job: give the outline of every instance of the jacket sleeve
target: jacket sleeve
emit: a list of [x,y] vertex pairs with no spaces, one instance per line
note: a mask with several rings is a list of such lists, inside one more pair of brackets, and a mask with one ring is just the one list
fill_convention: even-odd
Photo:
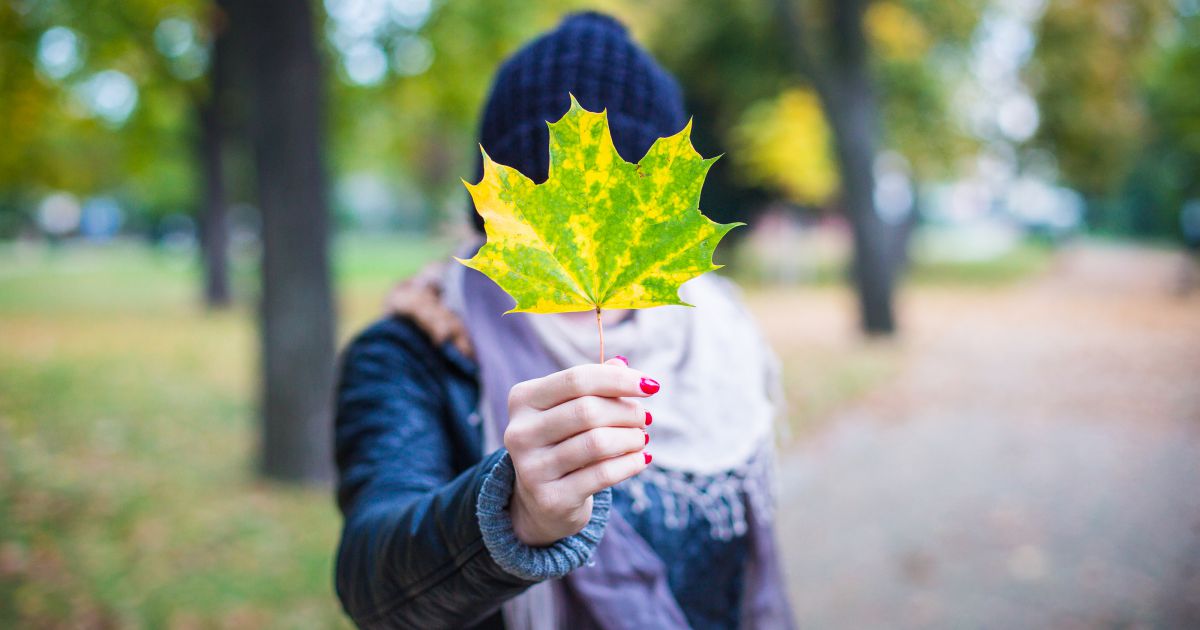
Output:
[[363,333],[345,352],[337,395],[336,453],[339,472],[338,501],[345,520],[337,557],[336,588],[344,608],[358,626],[366,628],[425,628],[466,627],[489,616],[505,601],[540,580],[560,576],[586,562],[602,535],[609,499],[598,495],[592,521],[584,531],[546,548],[530,548],[515,540],[505,506],[512,491],[512,465],[503,449],[484,457],[480,462],[455,475],[447,423],[449,393],[439,377],[438,350],[409,323],[395,320],[380,322]]

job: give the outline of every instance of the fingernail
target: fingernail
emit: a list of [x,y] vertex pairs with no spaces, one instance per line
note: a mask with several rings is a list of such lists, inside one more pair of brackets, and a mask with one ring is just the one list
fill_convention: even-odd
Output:
[[648,426],[652,423],[653,419],[652,415],[649,411],[645,411],[645,425]]
[[629,364],[629,360],[625,357],[621,355],[615,355],[614,358],[619,360],[622,361],[627,367]]
[[644,444],[648,444],[650,438],[647,432],[644,435],[644,440],[645,438]]
[[650,464],[653,458],[651,454],[647,452],[644,452],[645,464],[648,465]]
[[649,378],[643,377],[640,382],[640,390],[647,394],[654,394],[660,390],[660,384],[656,381]]

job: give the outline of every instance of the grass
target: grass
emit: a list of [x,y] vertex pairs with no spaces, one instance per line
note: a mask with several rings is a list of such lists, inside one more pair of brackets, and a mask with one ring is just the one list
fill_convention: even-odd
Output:
[[950,286],[959,287],[968,286],[990,288],[1011,284],[1038,274],[1048,269],[1053,257],[1053,250],[1049,245],[1028,240],[1019,244],[1011,250],[993,259],[976,261],[933,261],[917,259],[909,271],[906,280],[917,286]]
[[[196,269],[189,256],[118,244],[104,248],[24,249],[5,247],[0,256],[0,627],[211,627],[310,628],[346,627],[331,588],[332,558],[339,522],[330,492],[270,485],[255,478],[254,331],[249,307],[211,315],[196,306]],[[356,239],[339,243],[338,269],[342,338],[375,317],[383,292],[391,281],[446,251],[445,244],[411,239]]]
[[788,353],[781,357],[782,362],[785,394],[788,405],[788,442],[796,442],[818,431],[825,426],[832,414],[848,402],[858,399],[899,374],[902,356],[900,347],[893,343],[884,341],[858,340],[841,347],[815,347],[801,354]]
[[[99,247],[74,246],[54,249],[0,245],[0,627],[77,628],[347,628],[331,589],[332,557],[340,522],[330,492],[267,484],[254,476],[256,352],[252,266],[244,259],[234,266],[239,306],[224,313],[207,313],[198,305],[198,271],[191,255],[130,243]],[[749,300],[783,359],[793,434],[807,433],[834,410],[895,375],[900,363],[895,345],[863,343],[852,331],[853,317],[841,289],[753,288]],[[336,258],[340,340],[378,316],[381,300],[390,283],[449,251],[447,242],[398,237],[354,238],[339,241]],[[973,282],[1014,272],[930,270],[923,271],[931,281]]]
[[[749,286],[801,285],[810,287],[842,286],[847,283],[849,275],[850,242],[818,236],[797,242],[784,253],[764,254],[756,249],[754,242],[744,241],[729,254],[732,258],[731,268],[741,282]],[[910,246],[910,260],[901,277],[904,286],[967,288],[995,288],[1012,284],[1043,272],[1049,267],[1054,251],[1051,245],[1028,239],[1017,244],[1010,250],[991,258],[976,260],[937,260],[921,251],[916,243]]]

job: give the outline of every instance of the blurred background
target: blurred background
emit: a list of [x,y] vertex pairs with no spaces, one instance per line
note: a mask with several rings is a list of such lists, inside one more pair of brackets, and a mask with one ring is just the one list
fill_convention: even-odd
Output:
[[466,232],[467,200],[459,179],[474,177],[476,120],[493,72],[507,54],[575,9],[612,12],[681,79],[703,155],[723,154],[706,183],[702,206],[714,219],[748,221],[719,251],[784,362],[789,410],[780,432],[780,532],[800,624],[820,628],[917,627],[1200,628],[1200,0],[722,0],[477,2],[462,0],[3,0],[0,4],[0,628],[346,628],[330,584],[339,521],[329,489],[329,387],[338,346],[379,315],[388,287],[448,252]]

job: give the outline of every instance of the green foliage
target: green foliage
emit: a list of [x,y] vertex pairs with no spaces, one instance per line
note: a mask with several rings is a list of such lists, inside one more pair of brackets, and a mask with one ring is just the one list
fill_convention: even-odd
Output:
[[816,94],[807,89],[789,89],[776,98],[759,102],[749,108],[733,131],[733,154],[739,156],[738,164],[745,180],[750,184],[778,188],[792,201],[799,204],[820,206],[828,202],[837,191],[840,181],[833,155],[833,139]]
[[876,2],[871,5],[866,15],[866,26],[875,52],[875,80],[882,102],[884,146],[905,157],[918,177],[924,180],[953,177],[959,160],[977,150],[978,142],[956,123],[950,107],[951,92],[964,75],[961,59],[966,56],[969,37],[977,22],[979,7],[974,3],[910,2]]
[[[191,104],[201,88],[196,79],[179,79],[172,61],[155,49],[155,28],[166,18],[183,17],[195,25],[203,4],[197,0],[106,0],[84,3],[52,0],[43,2],[11,2],[0,5],[0,41],[6,52],[0,56],[0,151],[0,192],[26,206],[45,192],[61,190],[79,195],[114,194],[141,212],[150,215],[190,210],[195,204],[195,179],[192,173]],[[89,86],[106,71],[117,71],[135,85],[137,102],[127,116],[107,119],[87,107]],[[53,73],[39,66],[39,44],[49,30],[66,27],[74,35],[76,64]],[[205,36],[202,30],[195,33],[201,51]],[[19,210],[17,205],[0,208],[0,214]]]
[[[681,77],[694,115],[708,123],[697,131],[697,143],[703,151],[729,152],[731,165],[742,179],[734,182],[718,168],[713,170],[718,186],[753,185],[803,204],[819,204],[828,200],[829,175],[823,171],[831,149],[822,147],[823,125],[802,111],[792,91],[814,91],[798,74],[770,3],[746,0],[695,0],[663,3],[647,38],[657,55]],[[872,3],[866,17],[881,107],[885,147],[905,156],[920,178],[945,176],[975,145],[963,130],[949,120],[949,89],[965,70],[955,58],[964,56],[984,2],[951,2],[944,0],[899,0]],[[809,25],[810,50],[821,50],[831,30],[821,2],[795,0]],[[771,151],[789,143],[796,145],[796,155],[809,154],[811,175],[788,168],[754,150]]]
[[1200,77],[1195,70],[1200,59],[1200,18],[1188,4],[1146,0],[1131,2],[1104,0],[1051,1],[1041,22],[1030,75],[1043,119],[1034,144],[1054,155],[1062,179],[1089,197],[1089,224],[1102,233],[1163,237],[1176,234],[1179,210],[1188,199],[1200,196],[1196,173],[1200,173],[1200,99]]
[[[797,74],[770,2],[755,0],[664,0],[660,2],[549,0],[504,4],[454,1],[433,3],[426,19],[408,25],[386,20],[368,34],[352,36],[377,47],[390,66],[376,83],[356,84],[346,73],[345,35],[328,15],[320,26],[329,78],[330,161],[334,178],[365,172],[390,184],[389,194],[422,215],[419,226],[462,215],[463,197],[458,178],[476,171],[475,121],[497,66],[508,54],[572,10],[587,7],[613,12],[682,80],[691,112],[706,123],[695,130],[694,144],[705,154],[729,153],[729,158],[714,167],[706,193],[723,221],[768,196],[785,196],[803,203],[820,203],[822,186],[797,186],[798,174],[763,164],[768,160],[746,147],[770,147],[792,141],[812,152],[821,140],[803,133],[792,108],[778,106],[792,90],[812,90]],[[140,220],[197,207],[195,105],[206,95],[205,61],[211,41],[210,25],[220,16],[206,0],[18,0],[0,4],[0,235],[10,235],[28,223],[38,200],[52,191],[113,195]],[[1191,95],[1197,94],[1194,65],[1195,20],[1163,0],[1051,0],[1037,26],[1037,46],[1027,77],[1040,106],[1041,128],[1032,145],[1052,153],[1065,182],[1095,200],[1125,194],[1124,205],[1153,204],[1155,230],[1170,223],[1169,210],[1188,194],[1194,152],[1185,142]],[[955,86],[969,71],[965,63],[986,0],[874,0],[865,14],[885,148],[905,156],[918,180],[953,177],[978,142],[955,123],[949,100]],[[120,71],[137,85],[137,103],[127,119],[111,122],[89,110],[81,96],[89,80],[108,70]],[[57,75],[37,65],[39,42],[54,27],[68,27],[78,38],[79,66]],[[794,0],[808,23],[812,50],[825,51],[830,32],[825,1]],[[160,27],[172,18],[190,26],[194,47],[181,57],[166,53],[158,40]],[[428,52],[432,63],[418,72],[399,68],[406,45]],[[770,137],[764,129],[789,128],[792,138]],[[810,179],[828,181],[818,165]],[[233,164],[231,177],[251,169]]]
[[951,94],[967,73],[963,60],[967,57],[974,32],[986,3],[981,0],[958,2],[943,0],[886,0],[871,3],[865,21],[874,60],[874,78],[880,98],[883,147],[905,157],[918,179],[925,180],[953,177],[961,159],[974,153],[979,142],[957,123],[951,109]]
[[712,253],[723,235],[738,224],[718,224],[703,216],[697,207],[705,175],[715,159],[703,159],[690,144],[690,124],[674,136],[657,139],[637,165],[624,161],[613,146],[606,114],[586,111],[572,96],[570,110],[549,128],[549,178],[538,185],[513,168],[497,164],[484,154],[484,176],[478,184],[466,185],[485,223],[487,242],[473,258],[460,262],[489,276],[517,301],[511,312],[547,313],[648,307],[683,303],[677,294],[681,283],[718,267],[712,264]]
[[1156,128],[1161,134],[1175,139],[1177,149],[1195,155],[1200,155],[1200,92],[1196,69],[1200,67],[1200,12],[1182,18],[1171,28],[1161,55],[1156,58],[1147,73],[1147,88],[1150,112]]
[[[434,219],[461,219],[465,214],[460,177],[475,172],[478,156],[475,147],[478,117],[497,67],[510,54],[534,36],[554,25],[565,12],[586,5],[582,0],[537,0],[516,3],[460,2],[435,2],[427,21],[416,29],[390,25],[368,39],[392,57],[402,42],[419,41],[428,46],[433,59],[427,69],[413,76],[390,72],[376,85],[354,85],[341,68],[342,54],[331,45],[327,54],[334,80],[330,82],[332,123],[330,148],[335,173],[370,172],[389,180],[402,179],[413,184],[428,216]],[[327,31],[335,25],[327,18]]]
[[1163,3],[1158,0],[1074,0],[1049,3],[1038,27],[1036,48],[1029,75],[1041,113],[1036,143],[1050,150],[1057,158],[1058,169],[1067,183],[1092,198],[1112,193],[1123,180],[1145,134],[1147,121],[1139,93],[1139,72],[1153,42],[1153,34],[1163,16]]
[[1148,65],[1144,90],[1149,129],[1123,192],[1123,205],[1136,210],[1131,213],[1127,232],[1159,236],[1174,235],[1179,228],[1179,211],[1188,200],[1200,198],[1200,78],[1195,70],[1200,67],[1200,13],[1181,18],[1165,30],[1165,43]]

